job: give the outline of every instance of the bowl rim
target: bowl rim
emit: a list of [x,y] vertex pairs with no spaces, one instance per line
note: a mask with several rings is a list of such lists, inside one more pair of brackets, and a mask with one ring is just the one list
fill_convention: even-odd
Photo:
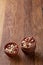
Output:
[[[8,55],[14,55],[15,56],[17,54],[19,49],[17,44],[14,42],[9,42],[4,46],[4,52]],[[6,46],[10,44],[14,44],[17,45],[18,50],[17,51],[15,54],[13,52],[12,54],[8,52],[5,51],[5,49],[8,47]]]
[[30,37],[34,39],[35,40],[33,43],[31,42],[28,43],[32,43],[32,45],[34,42],[34,47],[33,45],[31,47],[25,48],[25,47],[21,45],[21,49],[22,48],[27,49],[34,48],[32,47],[36,48],[36,41],[33,36],[27,36],[29,37],[24,37],[21,42],[22,45],[22,41],[25,41],[26,38]]

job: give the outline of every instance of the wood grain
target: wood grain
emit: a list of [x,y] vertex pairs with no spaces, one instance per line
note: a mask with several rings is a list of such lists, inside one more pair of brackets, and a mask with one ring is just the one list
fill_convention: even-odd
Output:
[[[0,59],[1,57],[0,64],[1,65],[43,65],[43,21],[42,17],[43,19],[42,12],[42,6],[43,4],[41,0],[7,0],[5,14],[5,18],[3,30],[2,41],[1,48],[1,50],[0,57],[1,55]],[[36,46],[37,44],[36,50],[36,54],[35,52],[34,56],[33,56],[29,57],[31,56],[26,56],[22,51],[20,47],[21,40],[25,37],[27,36],[31,36],[30,35],[34,36],[37,42]],[[14,59],[7,57],[8,56],[4,53],[4,49],[3,49],[6,43],[7,44],[9,42],[14,42],[15,41],[19,46],[19,50],[20,48],[18,57]]]
[[0,0],[0,48],[1,46],[1,42],[2,36],[3,32],[2,34],[4,22],[5,12],[6,1],[5,0],[1,1],[3,0]]

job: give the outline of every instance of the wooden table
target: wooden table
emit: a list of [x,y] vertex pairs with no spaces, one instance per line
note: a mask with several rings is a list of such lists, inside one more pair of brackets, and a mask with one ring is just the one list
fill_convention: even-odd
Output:
[[[5,18],[4,22],[3,31],[1,43],[0,54],[0,65],[43,65],[43,0],[6,0],[5,13],[5,17],[3,18]],[[21,41],[24,37],[28,36],[32,36],[31,35],[35,37],[33,38],[35,38],[37,42],[36,45],[37,45],[36,50],[34,56],[30,57],[31,56],[26,56],[22,51],[20,47]],[[7,42],[16,42],[19,46],[19,54],[17,58],[13,59],[14,58],[9,58],[4,52],[4,48],[5,44],[9,43]]]

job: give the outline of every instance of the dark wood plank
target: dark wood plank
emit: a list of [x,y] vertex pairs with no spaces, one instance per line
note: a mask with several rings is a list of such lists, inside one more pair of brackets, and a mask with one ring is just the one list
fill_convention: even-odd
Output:
[[[3,34],[1,48],[1,50],[0,57],[1,55],[0,59],[1,57],[0,63],[1,61],[1,65],[43,65],[43,28],[42,13],[41,4],[41,0],[7,0],[6,7],[5,16],[5,20],[3,30]],[[27,56],[21,51],[20,46],[21,40],[26,36],[30,36],[30,35],[34,36],[37,41],[37,43],[36,52],[34,56],[30,57]],[[8,56],[4,53],[4,49],[3,49],[5,44],[7,44],[9,42],[14,42],[15,41],[19,46],[19,50],[20,48],[19,52],[19,56],[18,57],[14,59],[7,57]]]
[[43,65],[43,48],[42,50],[43,46],[43,25],[42,14],[41,1],[42,0],[33,0],[32,3],[32,22],[33,34],[35,37],[37,41],[37,45],[35,57],[35,65]]
[[[32,6],[31,6],[31,1],[30,0],[29,1],[28,0],[25,2],[25,1],[20,1],[21,0],[15,1],[15,0],[12,1],[12,0],[9,1],[7,2],[7,6],[6,6],[6,13],[5,13],[5,23],[4,23],[3,38],[2,38],[2,47],[4,47],[5,44],[10,41],[15,41],[19,45],[21,43],[22,38],[24,38],[24,36],[27,36],[29,33],[28,31],[30,30],[28,29],[30,25],[29,24],[30,24],[29,22],[30,22],[30,18],[31,16],[30,15],[31,15],[31,8]],[[14,65],[15,64],[15,65],[29,65],[31,63],[31,65],[34,65],[34,61],[33,61],[34,60],[34,57],[31,58],[29,58],[27,56],[25,56],[25,54],[21,51],[21,48],[19,52],[20,53],[19,56],[20,56],[19,60],[16,59],[17,60],[9,59],[6,57],[6,59],[4,59],[5,56],[2,58],[2,60],[4,59],[4,60],[6,60],[6,63],[5,63],[5,61],[1,61],[4,62],[5,64],[4,65],[6,65],[6,63],[7,63],[7,65]],[[27,19],[28,16],[28,19]],[[28,4],[29,3],[29,5]],[[3,53],[3,54],[5,54]],[[29,6],[29,7],[28,6]],[[25,7],[26,7],[26,8]],[[24,8],[25,8],[25,9]],[[25,28],[25,29],[24,29]],[[27,29],[26,29],[27,28]],[[1,53],[2,54],[2,53]],[[8,63],[7,63],[8,62]]]

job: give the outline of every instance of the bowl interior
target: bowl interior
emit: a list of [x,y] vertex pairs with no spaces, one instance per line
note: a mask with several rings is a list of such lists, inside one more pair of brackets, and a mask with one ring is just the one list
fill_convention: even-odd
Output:
[[[9,43],[7,43],[4,48],[4,50],[7,55],[10,55],[8,54],[12,55],[16,55],[18,52],[18,45],[14,42],[15,43],[11,42]],[[7,52],[6,51],[5,49],[8,48],[8,45],[12,45],[13,43],[14,46],[17,45],[17,47],[15,51],[15,53],[11,53]]]

